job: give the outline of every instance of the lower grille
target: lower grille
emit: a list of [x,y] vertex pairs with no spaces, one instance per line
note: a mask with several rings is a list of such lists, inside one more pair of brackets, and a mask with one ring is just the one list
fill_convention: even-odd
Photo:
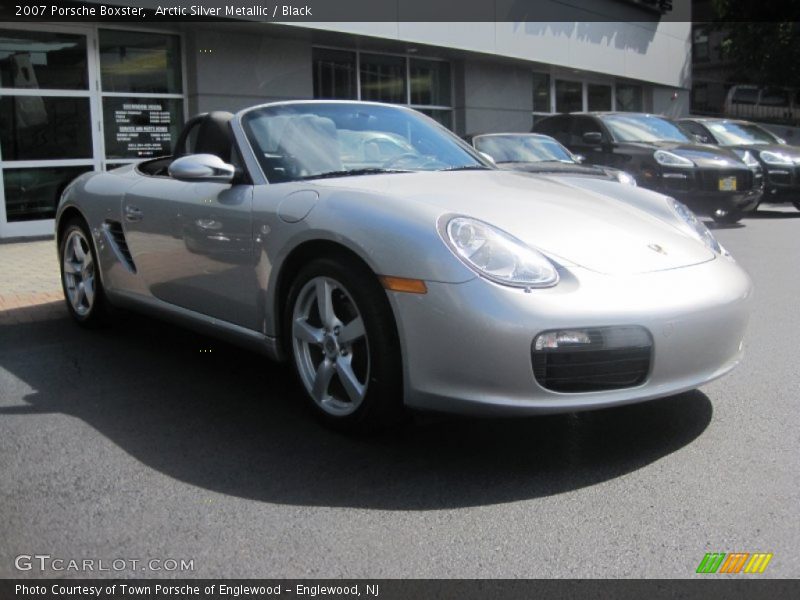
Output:
[[707,191],[712,192],[719,191],[719,183],[721,179],[732,177],[736,177],[736,191],[748,191],[754,188],[754,177],[753,172],[749,169],[732,169],[728,170],[701,170],[699,173],[699,182],[702,191]]
[[640,385],[646,380],[650,370],[653,346],[652,338],[646,329],[636,326],[588,328],[545,332],[536,337],[532,350],[532,362],[535,379],[543,387],[553,391],[571,393],[621,389]]

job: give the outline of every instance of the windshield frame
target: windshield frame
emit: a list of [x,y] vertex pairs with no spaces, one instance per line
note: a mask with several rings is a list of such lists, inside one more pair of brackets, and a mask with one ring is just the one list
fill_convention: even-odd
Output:
[[[248,162],[250,171],[256,171],[260,174],[258,184],[270,184],[300,182],[312,182],[317,179],[312,176],[281,181],[270,181],[263,163],[259,158],[262,151],[249,126],[249,120],[255,112],[275,110],[275,115],[280,115],[285,107],[291,115],[293,107],[297,107],[297,114],[303,114],[303,107],[323,107],[350,106],[354,108],[375,107],[379,110],[389,110],[407,113],[410,118],[417,120],[420,125],[428,128],[437,134],[441,134],[447,141],[452,143],[470,159],[466,164],[452,165],[439,169],[412,170],[391,168],[384,172],[389,173],[426,172],[451,170],[453,166],[497,170],[495,166],[469,144],[432,118],[407,106],[384,103],[347,100],[297,100],[267,103],[246,107],[234,115],[234,134],[241,147],[249,151]],[[342,174],[342,178],[352,175]],[[351,176],[359,176],[356,172]],[[355,168],[349,170],[364,170]],[[320,173],[324,177],[327,173]],[[383,130],[377,130],[380,134]]]

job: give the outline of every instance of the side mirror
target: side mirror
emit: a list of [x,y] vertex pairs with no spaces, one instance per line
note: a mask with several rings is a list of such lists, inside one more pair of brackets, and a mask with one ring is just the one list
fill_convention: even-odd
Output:
[[210,182],[229,183],[233,180],[236,173],[235,167],[225,162],[216,155],[206,154],[194,154],[177,158],[169,165],[168,170],[169,175],[177,180],[193,182]]
[[574,161],[580,164],[583,163],[586,159],[585,155],[579,154],[573,154]]
[[479,150],[479,154],[486,160],[493,165],[496,166],[496,162],[494,158],[492,156],[487,153],[480,151]]
[[601,132],[586,132],[581,136],[584,142],[590,145],[600,145],[603,141],[603,137]]

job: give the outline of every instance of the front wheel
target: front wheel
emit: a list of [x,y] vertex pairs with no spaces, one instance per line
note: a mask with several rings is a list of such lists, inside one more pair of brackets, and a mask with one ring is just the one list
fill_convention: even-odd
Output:
[[396,424],[403,416],[402,389],[402,361],[395,324],[386,294],[375,276],[354,260],[341,257],[313,260],[301,270],[291,286],[285,312],[285,331],[293,363],[312,410],[330,427],[351,431],[366,431]]
[[103,324],[108,320],[109,308],[100,278],[98,262],[88,229],[82,220],[73,219],[67,223],[61,238],[59,251],[62,285],[68,310],[73,318],[83,326],[92,328]]

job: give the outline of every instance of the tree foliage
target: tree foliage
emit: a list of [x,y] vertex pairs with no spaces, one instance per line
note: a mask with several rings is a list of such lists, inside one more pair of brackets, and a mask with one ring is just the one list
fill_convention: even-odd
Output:
[[715,28],[725,33],[721,46],[722,56],[736,65],[738,80],[765,85],[776,85],[800,88],[800,0],[791,0],[773,3],[751,0],[711,0],[716,16]]

